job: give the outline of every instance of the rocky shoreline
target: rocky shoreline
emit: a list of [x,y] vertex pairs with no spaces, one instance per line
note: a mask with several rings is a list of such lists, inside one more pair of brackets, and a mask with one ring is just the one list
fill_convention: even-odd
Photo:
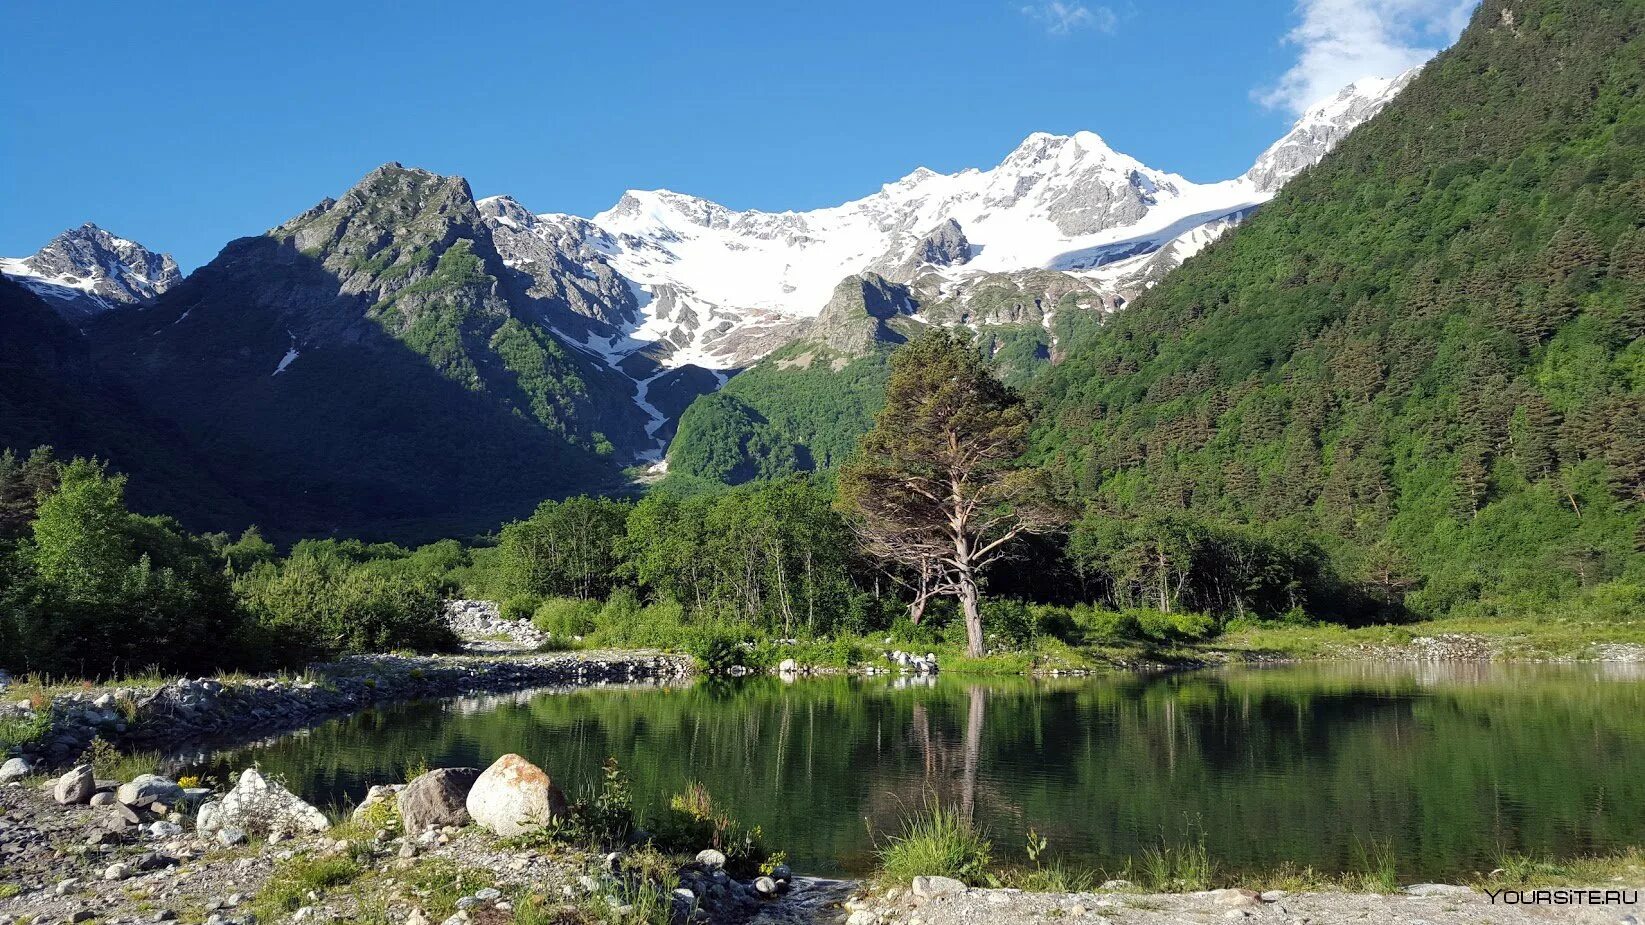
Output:
[[329,718],[394,701],[513,691],[545,687],[681,681],[696,671],[689,657],[642,651],[463,656],[354,656],[312,666],[300,675],[180,679],[152,687],[90,687],[27,700],[13,688],[0,691],[2,719],[43,724],[42,734],[11,751],[35,770],[61,766],[79,757],[95,738],[123,749],[166,748],[206,741],[227,744],[312,725]]

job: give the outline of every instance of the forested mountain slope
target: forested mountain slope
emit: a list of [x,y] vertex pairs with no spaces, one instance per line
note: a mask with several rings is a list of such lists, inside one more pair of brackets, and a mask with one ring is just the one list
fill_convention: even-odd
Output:
[[1118,512],[1183,510],[1238,521],[1289,521],[1322,537],[1349,573],[1400,593],[1418,610],[1437,611],[1489,594],[1521,591],[1543,596],[1642,572],[1641,502],[1645,496],[1645,158],[1645,3],[1638,0],[1486,0],[1457,44],[1428,65],[1401,96],[1285,189],[1252,220],[1190,261],[1098,331],[1076,342],[1045,380],[1038,453],[1063,465],[1084,497]]

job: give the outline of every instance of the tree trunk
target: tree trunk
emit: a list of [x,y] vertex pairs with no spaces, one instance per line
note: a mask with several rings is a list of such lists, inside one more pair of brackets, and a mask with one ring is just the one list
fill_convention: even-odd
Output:
[[958,594],[964,617],[967,636],[967,655],[978,659],[984,655],[982,623],[980,615],[979,596],[975,580],[969,569],[959,571],[957,576]]
[[915,625],[919,624],[922,618],[927,605],[928,599],[924,594],[919,594],[909,605],[909,612],[910,622]]

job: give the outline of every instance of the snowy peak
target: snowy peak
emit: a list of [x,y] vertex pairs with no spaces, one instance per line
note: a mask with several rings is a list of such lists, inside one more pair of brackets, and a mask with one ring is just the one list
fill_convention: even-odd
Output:
[[182,277],[174,260],[168,255],[155,253],[135,242],[114,235],[90,222],[59,234],[36,254],[26,258],[0,258],[0,272],[19,281],[46,301],[67,320],[79,321],[121,306],[148,302],[181,281]]
[[1415,78],[1420,69],[1419,65],[1391,78],[1367,77],[1350,84],[1334,96],[1309,108],[1288,133],[1268,148],[1257,160],[1244,178],[1258,189],[1270,195],[1303,170],[1317,162],[1356,127],[1374,116]]

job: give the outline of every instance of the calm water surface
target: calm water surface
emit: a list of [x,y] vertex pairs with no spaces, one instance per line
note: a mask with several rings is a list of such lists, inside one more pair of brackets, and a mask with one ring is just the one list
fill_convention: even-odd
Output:
[[213,755],[195,766],[223,778],[255,761],[319,804],[353,802],[373,783],[400,781],[409,765],[484,767],[503,752],[519,752],[546,768],[573,797],[597,783],[601,761],[614,755],[629,773],[642,811],[699,780],[738,819],[760,827],[800,870],[820,874],[859,873],[872,866],[873,843],[932,794],[971,812],[1004,856],[1019,856],[1027,828],[1038,829],[1061,860],[1115,871],[1148,847],[1203,838],[1211,856],[1227,869],[1267,868],[1286,862],[1332,871],[1354,870],[1362,845],[1391,844],[1403,879],[1438,879],[1489,869],[1503,851],[1569,855],[1645,843],[1645,679],[1627,667],[1317,665],[1059,681],[941,679],[929,684],[870,679],[756,680],[667,689],[607,689],[414,703],[366,712],[276,741]]

